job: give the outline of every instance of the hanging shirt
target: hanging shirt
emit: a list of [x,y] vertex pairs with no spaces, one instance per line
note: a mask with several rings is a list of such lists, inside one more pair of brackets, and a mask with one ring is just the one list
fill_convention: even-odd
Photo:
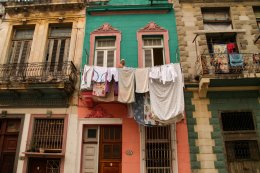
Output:
[[107,81],[111,82],[112,78],[117,82],[118,82],[118,69],[114,67],[112,67],[108,68],[108,70]]
[[135,70],[135,80],[136,88],[135,92],[140,93],[144,93],[149,91],[148,85],[149,77],[149,68],[140,68]]
[[85,64],[84,69],[82,74],[81,83],[81,90],[87,89],[91,89],[91,82],[93,74],[93,67],[86,65]]
[[96,82],[105,82],[107,78],[107,67],[104,67],[94,66],[93,76],[92,80]]
[[161,68],[161,80],[163,83],[164,84],[166,83],[164,82],[168,82],[170,81],[175,82],[175,79],[177,76],[175,69],[173,64],[168,64],[166,65],[162,65]]
[[161,70],[159,66],[154,66],[156,67],[151,67],[149,74],[149,78],[154,79],[160,79],[161,77]]

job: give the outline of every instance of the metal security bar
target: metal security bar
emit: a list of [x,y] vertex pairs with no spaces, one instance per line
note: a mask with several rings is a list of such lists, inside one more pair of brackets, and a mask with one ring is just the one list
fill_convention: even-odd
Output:
[[242,160],[259,160],[259,151],[257,141],[253,140],[249,140],[245,141],[229,141],[225,143],[226,147],[227,155],[227,157],[229,161]]
[[60,173],[60,160],[47,160],[47,166],[46,173]]
[[171,134],[171,130],[170,126],[160,126],[156,127],[145,127],[145,153],[146,169],[146,173],[172,173],[172,163]]
[[77,72],[76,68],[72,62],[70,61],[66,61],[68,62],[61,62],[51,63],[47,62],[35,63],[16,63],[4,64],[0,65],[0,83],[21,82],[27,83],[58,82],[62,82],[62,81],[70,83],[75,83],[77,78]]
[[251,130],[255,130],[253,116],[252,117],[252,112],[222,112],[221,115],[223,130],[224,131],[236,131]]
[[33,148],[36,150],[37,150],[41,148],[48,151],[57,152],[61,152],[62,148],[63,135],[64,125],[64,119],[35,119],[34,125],[34,129],[33,134],[31,148],[35,147]]

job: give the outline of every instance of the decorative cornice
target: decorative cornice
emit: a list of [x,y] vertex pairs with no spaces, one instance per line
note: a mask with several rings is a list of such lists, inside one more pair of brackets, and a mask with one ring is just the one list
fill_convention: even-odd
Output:
[[113,116],[105,111],[100,105],[99,105],[95,106],[95,107],[90,114],[86,115],[85,118],[113,118]]
[[120,33],[120,31],[118,29],[114,28],[109,24],[108,23],[104,23],[102,26],[92,32],[91,34],[107,33]]
[[149,22],[151,23],[147,23],[149,24],[147,25],[143,28],[138,31],[140,32],[166,32],[167,30],[161,27],[154,22]]

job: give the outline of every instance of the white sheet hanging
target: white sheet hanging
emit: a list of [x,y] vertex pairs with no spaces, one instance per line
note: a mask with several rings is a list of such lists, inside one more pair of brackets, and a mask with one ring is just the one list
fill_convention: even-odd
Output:
[[118,97],[118,101],[124,103],[131,103],[135,101],[134,92],[134,69],[126,68],[120,68],[122,69],[118,69],[119,79],[118,85],[119,89]]
[[93,67],[91,66],[86,65],[85,64],[84,69],[82,74],[81,83],[80,89],[82,90],[87,89],[91,89],[91,83],[93,72]]
[[145,93],[149,91],[148,82],[149,84],[149,68],[140,68],[135,70],[135,80],[136,88],[135,92],[138,93]]
[[175,118],[181,119],[179,117],[183,117],[184,109],[184,101],[183,86],[182,75],[181,71],[180,64],[173,64],[172,68],[173,68],[177,75],[175,79],[175,82],[166,82],[164,85],[160,80],[156,79],[153,79],[149,80],[150,99],[151,101],[151,108],[154,113],[158,118],[158,119],[163,121],[172,120]]

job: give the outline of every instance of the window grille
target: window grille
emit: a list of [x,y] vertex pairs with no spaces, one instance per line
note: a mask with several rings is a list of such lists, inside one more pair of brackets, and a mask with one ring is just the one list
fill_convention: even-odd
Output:
[[146,169],[146,173],[172,173],[172,159],[171,138],[171,130],[170,126],[160,126],[156,127],[145,127],[145,153]]
[[63,137],[64,123],[64,119],[35,119],[34,125],[34,129],[33,134],[31,148],[33,147],[36,149],[42,148],[49,151],[56,152],[61,152],[62,148]]
[[229,161],[242,160],[259,160],[259,157],[260,153],[259,153],[257,141],[253,140],[249,140],[247,141],[227,141],[226,144],[227,152],[227,156]]
[[223,131],[236,131],[251,130],[255,130],[253,116],[252,117],[252,112],[223,112],[222,114],[221,112],[221,117],[222,121]]
[[47,172],[48,173],[60,173],[60,160],[47,160],[47,170],[46,168]]

